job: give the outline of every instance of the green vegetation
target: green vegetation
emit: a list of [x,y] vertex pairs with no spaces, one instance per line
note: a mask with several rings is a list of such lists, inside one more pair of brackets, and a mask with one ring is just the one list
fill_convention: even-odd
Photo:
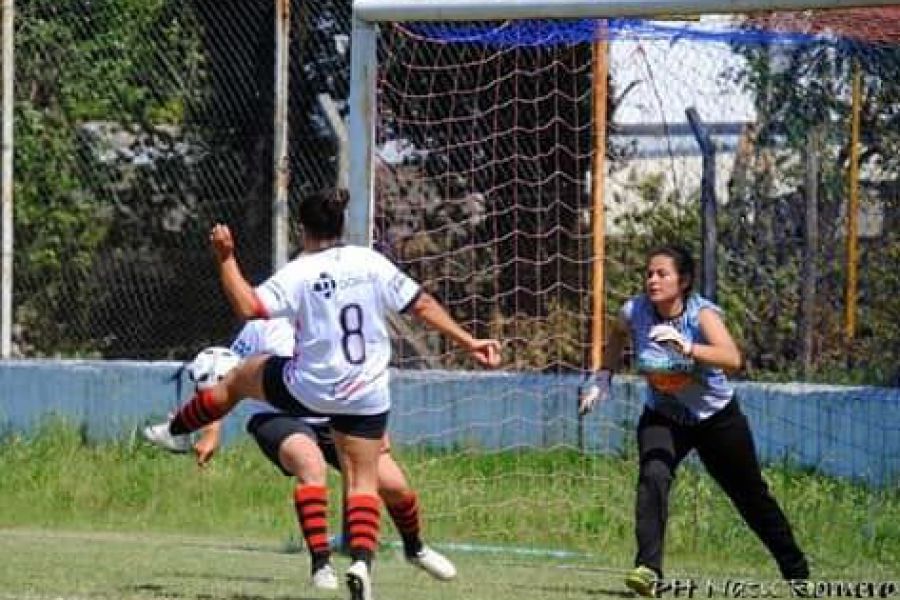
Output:
[[[241,218],[237,229],[249,239],[268,240],[268,218],[254,213],[268,210],[266,186],[246,184],[267,160],[267,152],[256,146],[272,122],[260,127],[273,103],[255,99],[272,74],[255,64],[260,56],[270,60],[269,35],[232,36],[234,25],[264,18],[267,9],[248,4],[182,3],[169,1],[97,0],[91,2],[26,0],[16,3],[15,168],[15,343],[20,354],[28,356],[184,358],[209,341],[227,338],[233,326],[226,306],[199,301],[217,294],[204,234],[211,219]],[[244,249],[250,274],[269,259],[268,245]]]
[[[9,436],[0,446],[4,475],[0,480],[0,527],[172,534],[279,540],[285,547],[297,545],[289,480],[279,475],[250,442],[227,447],[207,469],[198,469],[188,457],[159,453],[134,440],[88,444],[78,429],[53,421],[32,438]],[[494,454],[403,449],[398,455],[423,500],[427,538],[439,542],[573,551],[586,560],[616,568],[628,565],[633,551],[632,524],[634,457],[584,457],[571,450],[502,452]],[[900,560],[900,495],[897,490],[875,490],[781,466],[767,471],[768,480],[794,525],[801,544],[810,553],[816,575],[826,578],[895,574]],[[674,573],[706,572],[713,566],[719,572],[775,578],[775,566],[718,489],[702,471],[688,466],[682,472],[675,490],[668,540],[667,567]],[[391,527],[385,526],[387,540],[397,539]]]
[[[817,272],[812,323],[814,361],[806,376],[820,380],[885,384],[896,379],[900,332],[900,304],[896,299],[900,278],[895,267],[900,251],[900,238],[896,218],[900,204],[900,153],[900,134],[893,116],[897,95],[900,52],[896,44],[858,43],[846,38],[836,44],[824,41],[778,47],[761,44],[734,44],[734,50],[746,60],[746,66],[733,74],[736,82],[748,89],[755,101],[758,121],[744,133],[745,150],[738,153],[720,234],[723,252],[731,261],[731,270],[719,276],[736,282],[748,309],[731,315],[756,326],[747,342],[756,367],[787,374],[796,367],[802,323],[798,323],[801,283],[807,265],[814,264]],[[848,174],[851,151],[852,80],[856,74],[861,77],[859,161],[859,201],[862,214],[881,213],[879,231],[858,237],[859,268],[857,325],[853,345],[848,348],[844,333],[845,294],[848,275],[846,217],[849,194]],[[806,159],[813,153],[817,161],[816,184],[817,237],[810,249],[804,247],[806,191],[811,176]],[[747,26],[758,26],[760,22],[748,19]]]
[[102,308],[104,277],[95,271],[99,263],[111,271],[113,261],[126,250],[120,238],[123,214],[134,217],[160,209],[159,203],[133,204],[129,191],[141,187],[163,193],[162,185],[136,173],[97,130],[110,126],[131,136],[130,150],[139,153],[143,135],[152,139],[161,125],[180,125],[178,107],[190,97],[184,80],[168,77],[152,89],[144,83],[161,62],[170,61],[186,73],[197,72],[199,39],[189,33],[190,19],[161,0],[146,2],[103,0],[86,4],[72,1],[50,3],[27,1],[17,3],[15,117],[15,271],[16,321],[22,328],[21,346],[35,355],[93,355],[102,352],[105,344],[83,333]]

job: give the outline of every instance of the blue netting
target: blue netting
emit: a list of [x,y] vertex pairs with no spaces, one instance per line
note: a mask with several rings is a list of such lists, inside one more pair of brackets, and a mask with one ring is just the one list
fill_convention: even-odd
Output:
[[605,28],[598,25],[598,21],[590,19],[572,21],[543,20],[513,21],[499,23],[416,23],[408,27],[413,34],[433,41],[477,43],[495,46],[547,46],[590,42],[605,38],[609,40],[626,39],[668,40],[673,42],[684,39],[725,43],[770,44],[799,44],[812,43],[822,39],[820,35],[789,32],[776,32],[753,27],[742,27],[732,22],[704,23],[685,23],[664,22],[636,19],[609,19]]

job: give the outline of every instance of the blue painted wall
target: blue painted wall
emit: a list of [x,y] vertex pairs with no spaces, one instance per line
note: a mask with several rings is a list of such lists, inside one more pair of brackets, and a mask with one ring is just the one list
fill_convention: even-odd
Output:
[[[616,377],[611,400],[584,420],[582,438],[575,412],[576,376],[531,374],[434,371],[398,371],[393,374],[392,393],[395,407],[389,425],[396,444],[421,444],[444,448],[498,449],[516,447],[578,447],[580,439],[588,452],[620,452],[634,441],[633,430],[646,388],[639,378]],[[738,394],[752,425],[760,455],[764,461],[787,461],[827,473],[880,485],[900,483],[900,389],[819,385],[737,383]],[[190,385],[179,371],[180,363],[121,361],[23,361],[0,362],[0,421],[6,431],[29,433],[49,414],[58,414],[83,425],[89,436],[98,439],[128,435],[144,422],[158,420],[189,396]],[[240,414],[226,423],[225,442],[240,434],[243,421]]]

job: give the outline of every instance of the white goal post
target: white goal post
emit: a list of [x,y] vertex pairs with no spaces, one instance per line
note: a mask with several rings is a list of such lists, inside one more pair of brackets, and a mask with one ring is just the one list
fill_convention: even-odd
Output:
[[376,108],[375,87],[377,67],[377,23],[390,21],[465,21],[519,19],[552,19],[634,17],[656,15],[690,15],[706,13],[736,13],[752,11],[850,8],[868,6],[888,6],[896,4],[896,0],[729,0],[725,2],[717,0],[520,0],[353,0],[353,13],[349,131],[351,141],[349,190],[350,196],[348,238],[351,243],[370,244],[372,235],[373,171],[372,163],[375,147],[375,114]]

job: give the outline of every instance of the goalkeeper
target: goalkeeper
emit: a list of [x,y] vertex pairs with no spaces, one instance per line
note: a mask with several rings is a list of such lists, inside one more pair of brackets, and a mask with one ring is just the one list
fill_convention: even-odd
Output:
[[637,427],[639,466],[636,505],[637,554],[634,568],[626,574],[625,585],[643,596],[655,596],[655,582],[662,577],[663,550],[670,491],[678,464],[695,448],[704,466],[773,556],[784,578],[795,582],[794,591],[805,591],[809,570],[805,556],[796,543],[788,521],[763,480],[750,428],[724,372],[741,368],[741,355],[720,316],[720,308],[691,290],[694,278],[694,261],[689,253],[681,247],[661,247],[649,253],[644,293],[625,302],[617,326],[612,330],[605,360],[608,370],[592,375],[580,389],[579,410],[585,414],[608,394],[611,369],[619,368],[626,337],[630,335],[638,371],[645,376],[651,389]]
[[[326,463],[341,471],[327,417],[300,417],[281,412],[266,403],[249,400],[250,416],[246,428],[264,454],[284,475],[296,477],[298,481],[293,494],[297,519],[311,557],[311,580],[314,588],[327,590],[338,589],[338,580],[331,562],[327,530],[326,507],[317,500],[326,490]],[[406,559],[438,580],[447,581],[456,577],[455,567],[447,558],[425,545],[420,536],[421,525],[418,496],[410,487],[403,472],[391,455],[389,439],[386,434],[378,468],[378,492],[402,540]],[[231,350],[240,358],[262,353],[289,356],[293,350],[293,330],[288,319],[249,320],[232,343]],[[220,444],[221,419],[204,428],[193,448],[200,466],[207,465]],[[168,422],[144,429],[144,438],[173,451],[186,452],[191,449],[188,436],[170,436],[167,430]],[[212,380],[222,378],[233,364],[215,373],[197,372],[216,368],[210,363],[198,366],[201,361],[195,361],[191,368],[191,374],[196,381],[212,374]]]

